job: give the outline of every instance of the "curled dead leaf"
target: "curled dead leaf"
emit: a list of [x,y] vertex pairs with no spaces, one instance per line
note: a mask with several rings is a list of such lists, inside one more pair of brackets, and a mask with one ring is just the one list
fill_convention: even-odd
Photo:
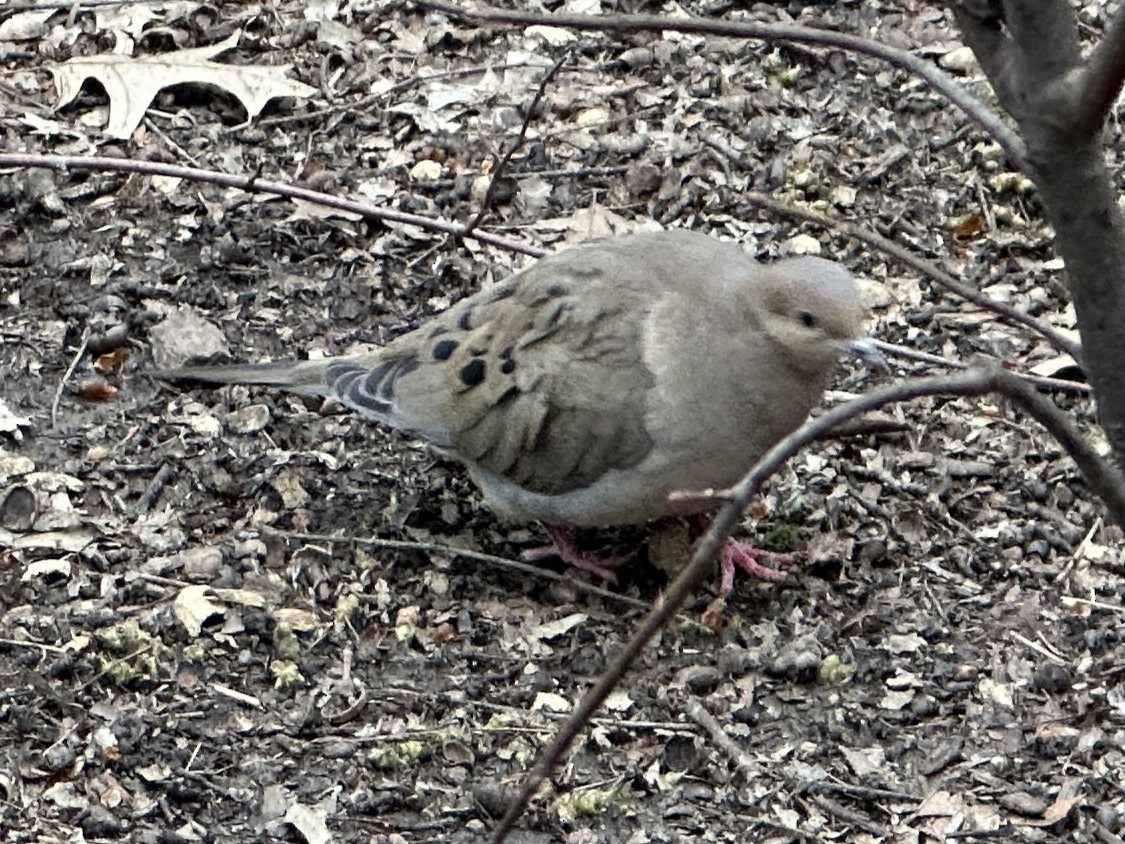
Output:
[[93,365],[94,369],[99,373],[103,375],[109,375],[114,374],[119,371],[129,355],[129,351],[127,347],[118,347],[112,351],[101,355],[96,358]]
[[95,401],[103,401],[111,398],[119,392],[118,388],[108,383],[105,379],[98,377],[92,377],[83,380],[78,383],[77,389],[78,395],[84,399]]
[[456,629],[449,622],[443,622],[436,627],[433,632],[432,636],[434,644],[445,644],[455,640],[457,637]]
[[715,598],[704,611],[701,618],[701,623],[714,634],[719,634],[726,627],[727,621],[725,613],[726,603],[723,598]]
[[969,213],[955,222],[952,228],[952,232],[955,239],[960,240],[967,240],[972,239],[980,235],[984,229],[984,222],[982,216],[976,213]]

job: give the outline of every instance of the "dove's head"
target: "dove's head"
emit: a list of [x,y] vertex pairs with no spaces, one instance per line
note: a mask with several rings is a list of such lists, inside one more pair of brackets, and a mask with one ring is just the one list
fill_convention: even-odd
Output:
[[868,354],[872,344],[863,335],[863,324],[868,313],[852,275],[841,264],[815,257],[800,257],[769,264],[762,278],[756,281],[761,328],[782,354],[790,368],[807,377],[823,378],[834,368],[841,354],[846,351]]

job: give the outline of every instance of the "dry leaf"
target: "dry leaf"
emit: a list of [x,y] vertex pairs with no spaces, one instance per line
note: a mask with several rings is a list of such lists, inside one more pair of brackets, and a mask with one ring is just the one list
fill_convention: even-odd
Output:
[[224,606],[211,600],[214,594],[210,587],[203,585],[192,585],[182,589],[173,601],[173,612],[177,618],[192,638],[198,637],[205,622],[214,617],[223,615],[225,611]]
[[561,695],[549,692],[538,692],[531,707],[532,711],[536,711],[545,709],[554,712],[568,712],[571,708],[571,702]]
[[31,426],[31,418],[27,416],[16,416],[9,408],[2,398],[0,400],[0,432],[9,433],[16,432],[20,426]]
[[1063,354],[1038,363],[1030,369],[1033,374],[1046,377],[1067,378],[1082,380],[1082,373],[1080,364],[1070,355]]
[[586,622],[588,618],[587,614],[575,613],[562,618],[538,625],[530,631],[530,636],[541,640],[555,638]]
[[984,228],[984,220],[979,214],[973,213],[967,215],[956,224],[953,229],[953,234],[956,240],[966,240],[974,238],[981,234]]
[[127,347],[120,347],[110,352],[103,354],[96,358],[93,365],[95,370],[102,375],[109,375],[118,372],[123,364],[128,359],[129,351]]
[[46,31],[46,21],[55,13],[56,9],[51,8],[23,12],[15,14],[0,23],[0,41],[23,41],[41,38]]
[[110,102],[109,119],[104,131],[112,138],[127,139],[140,124],[149,105],[161,89],[178,84],[196,84],[213,86],[228,91],[242,103],[251,119],[259,114],[270,99],[284,96],[311,97],[317,89],[285,77],[290,65],[227,65],[210,62],[211,57],[235,47],[241,34],[240,29],[219,44],[136,58],[114,54],[77,57],[47,69],[52,73],[59,96],[56,110],[73,101],[87,78],[93,78],[103,84]]
[[718,598],[710,602],[702,615],[701,622],[708,630],[717,635],[726,627],[727,621],[725,614],[726,603],[722,598]]
[[436,627],[432,634],[432,639],[434,643],[439,645],[448,643],[457,639],[457,632],[455,627],[448,622],[443,622]]
[[110,384],[102,378],[98,377],[92,377],[84,379],[78,383],[77,388],[78,395],[82,398],[94,401],[102,401],[110,398],[117,394],[118,388]]
[[327,844],[333,840],[326,821],[330,813],[323,805],[314,807],[306,806],[295,802],[288,807],[284,820],[295,827],[308,844]]

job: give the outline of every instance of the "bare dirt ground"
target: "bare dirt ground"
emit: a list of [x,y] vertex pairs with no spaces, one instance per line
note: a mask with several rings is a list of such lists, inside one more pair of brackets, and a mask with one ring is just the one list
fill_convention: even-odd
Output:
[[[212,185],[115,173],[11,169],[0,173],[0,517],[0,839],[7,841],[482,841],[512,786],[663,587],[664,576],[642,560],[606,595],[546,563],[541,575],[442,551],[472,549],[512,559],[541,539],[534,526],[502,524],[489,514],[459,469],[419,444],[302,399],[243,390],[177,391],[146,376],[161,355],[207,350],[219,334],[232,357],[254,360],[380,343],[523,264],[523,257],[411,226],[365,221]],[[840,236],[747,208],[744,191],[764,191],[869,226],[1046,323],[1074,328],[1037,198],[1008,179],[985,138],[925,84],[876,62],[840,52],[691,36],[612,36],[471,26],[395,3],[280,3],[165,3],[55,13],[29,34],[0,41],[0,133],[5,151],[124,156],[253,174],[464,222],[476,215],[492,157],[513,143],[541,72],[570,50],[496,196],[484,228],[545,247],[643,221],[716,232],[765,259],[808,249],[839,258],[867,280],[876,337],[962,360],[986,353],[1026,369],[1055,355],[1042,341],[940,291],[893,261]],[[755,530],[785,539],[804,559],[784,584],[738,583],[720,635],[697,624],[706,593],[647,652],[519,827],[517,842],[1123,841],[1125,731],[1119,542],[1069,460],[1035,425],[996,401],[930,401],[894,409],[901,431],[820,442],[772,482]],[[48,65],[115,49],[140,57],[214,44],[238,32],[238,43],[215,62],[285,66],[315,94],[274,100],[254,120],[222,86],[165,88],[129,140],[107,139],[108,96],[94,83],[59,113]],[[945,11],[910,0],[902,3],[688,4],[698,14],[823,26],[866,35],[945,61],[958,45]],[[883,374],[844,364],[828,401],[928,367],[899,361]],[[82,338],[99,354],[129,349],[105,397]],[[1087,398],[1055,396],[1096,436]],[[421,544],[407,549],[329,539],[377,537]],[[1092,34],[1102,23],[1095,4],[1080,12]],[[971,68],[962,82],[987,98]]]

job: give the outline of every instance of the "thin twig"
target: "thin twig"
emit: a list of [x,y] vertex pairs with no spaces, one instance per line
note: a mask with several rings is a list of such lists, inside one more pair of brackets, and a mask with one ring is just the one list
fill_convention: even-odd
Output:
[[766,24],[750,21],[726,21],[687,16],[546,14],[484,7],[468,9],[436,0],[414,0],[419,7],[433,9],[464,19],[485,23],[500,23],[512,25],[543,25],[601,32],[676,32],[744,39],[759,39],[770,42],[785,41],[846,50],[880,60],[921,77],[996,141],[1011,161],[1024,171],[1025,145],[1022,139],[989,108],[971,95],[951,77],[933,63],[910,52],[855,35],[795,25]]
[[993,373],[992,380],[995,389],[1019,406],[1041,424],[1076,462],[1092,492],[1100,498],[1107,507],[1111,519],[1119,525],[1125,525],[1125,484],[1119,471],[1098,453],[1084,437],[1072,419],[1061,411],[1055,404],[1024,381],[1005,370],[1001,369]]
[[617,601],[641,610],[649,610],[652,605],[636,599],[536,566],[481,552],[434,543],[366,537],[315,534],[262,529],[266,532],[284,538],[306,541],[355,544],[392,550],[406,550],[445,554],[454,557],[476,560],[544,579],[569,582],[582,591]]
[[76,4],[75,0],[34,0],[34,2],[16,3],[6,6],[5,11],[16,13],[28,11],[53,9],[58,10],[72,10],[78,5],[85,7],[109,7],[149,3],[154,4],[164,2],[164,0],[138,0],[116,0],[81,0],[81,4]]
[[1125,614],[1125,606],[1070,596],[1060,596],[1060,602],[1064,607],[1069,608],[1079,606],[1084,606],[1093,609],[1099,609],[1120,614]]
[[480,225],[491,207],[496,188],[515,152],[522,147],[533,118],[548,86],[565,63],[570,59],[571,54],[568,50],[542,78],[536,92],[531,101],[518,135],[502,158],[496,161],[492,176],[478,212],[472,220],[465,225],[459,237],[467,237]]
[[860,797],[871,801],[882,800],[892,800],[910,803],[920,803],[922,798],[916,795],[900,791],[827,781],[822,780],[809,783],[808,787],[801,790],[812,792],[834,792],[846,794],[853,797]]
[[1028,649],[1057,664],[1064,665],[1069,664],[1066,659],[1050,651],[1046,647],[1035,642],[1015,631],[1009,631],[1010,638],[1022,645]]
[[692,698],[687,702],[687,715],[708,733],[712,741],[731,759],[742,774],[749,780],[756,778],[761,772],[761,767],[735,743],[718,722],[696,699]]
[[136,504],[134,510],[134,514],[141,515],[147,513],[168,483],[175,477],[175,471],[169,463],[163,463]]
[[128,664],[139,657],[156,650],[159,646],[159,642],[152,642],[139,647],[134,651],[124,656],[107,663],[100,671],[83,684],[83,688],[90,689],[104,677],[107,676],[119,666]]
[[[97,156],[46,155],[23,153],[0,153],[0,166],[39,167],[65,171],[69,169],[114,172],[128,172],[167,176],[215,184],[222,186],[301,199],[320,205],[347,211],[369,218],[417,226],[459,237],[462,227],[454,223],[330,195],[322,192],[255,177],[238,176],[211,170],[155,162]],[[488,232],[478,231],[471,235],[474,239],[514,252],[541,258],[545,251],[537,247]]]
[[84,329],[79,347],[70,364],[56,388],[51,407],[51,422],[53,428],[57,428],[57,414],[65,386],[73,374],[86,351],[89,339],[89,327]]
[[[488,72],[499,73],[511,69],[531,67],[531,62],[521,61],[501,64],[485,64],[452,69],[423,75],[414,75],[383,90],[351,101],[337,103],[330,106],[292,114],[279,115],[256,120],[255,125],[262,128],[274,126],[313,121],[323,117],[344,112],[361,113],[373,105],[393,99],[395,95],[416,87],[423,87],[432,82],[447,79],[478,75],[482,75]],[[227,133],[235,132],[235,127],[227,127]]]
[[[891,356],[948,367],[953,369],[964,370],[970,368],[967,363],[935,354],[913,349],[889,342],[871,338],[871,343],[880,350]],[[1037,375],[1021,371],[1011,370],[1018,376],[1029,383],[1042,388],[1088,395],[1092,393],[1092,388],[1088,383]]]
[[59,654],[64,654],[68,653],[67,648],[45,644],[44,643],[5,638],[0,638],[0,644],[18,647],[37,648],[43,651]]
[[821,793],[812,795],[811,803],[815,805],[825,813],[845,822],[858,827],[879,840],[889,840],[892,834],[891,829],[885,825],[873,821],[859,810],[853,809],[838,802]]
[[1086,551],[1092,541],[1094,536],[1101,528],[1102,519],[1099,515],[1086,533],[1084,537],[1069,557],[1066,563],[1054,578],[1055,584],[1065,581],[1078,563],[1085,557]]
[[746,816],[741,819],[741,824],[743,831],[755,826],[760,826],[784,836],[801,839],[812,844],[826,844],[825,839],[813,834],[761,816]]

